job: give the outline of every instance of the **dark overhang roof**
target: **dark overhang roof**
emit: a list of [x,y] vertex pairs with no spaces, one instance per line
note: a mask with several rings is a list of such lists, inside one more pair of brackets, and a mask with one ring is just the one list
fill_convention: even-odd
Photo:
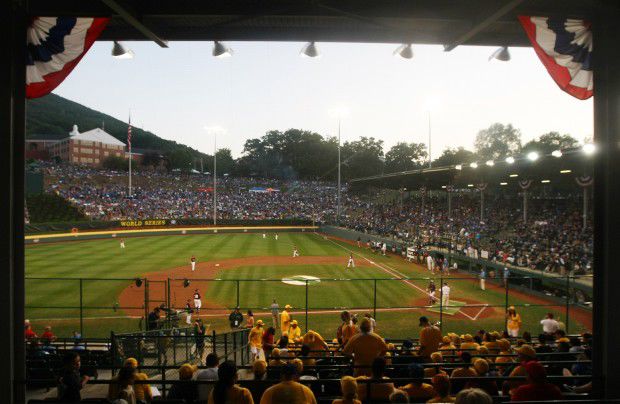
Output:
[[110,2],[121,7],[158,37],[167,40],[311,41],[443,44],[453,44],[461,40],[464,45],[485,45],[530,46],[516,16],[523,15],[556,16],[590,19],[603,6],[596,0],[422,0],[306,0],[169,0],[135,1],[107,0],[98,1],[70,0],[31,0],[26,3],[31,16],[108,16],[112,19],[100,39],[107,40],[149,40],[141,32],[118,13],[111,11]]

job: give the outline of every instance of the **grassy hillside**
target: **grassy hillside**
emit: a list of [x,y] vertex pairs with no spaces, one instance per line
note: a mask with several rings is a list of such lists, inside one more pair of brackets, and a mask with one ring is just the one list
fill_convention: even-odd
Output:
[[[78,125],[80,131],[84,131],[99,127],[105,122],[105,130],[119,140],[126,142],[127,132],[127,123],[110,116],[54,94],[50,94],[41,98],[27,100],[27,115],[26,136],[39,135],[48,135],[52,138],[63,138],[67,136],[74,124]],[[132,128],[132,144],[136,148],[159,150],[165,153],[176,151],[182,151],[190,153],[193,157],[206,157],[206,155],[185,145],[169,140],[163,139],[152,133],[138,128]]]

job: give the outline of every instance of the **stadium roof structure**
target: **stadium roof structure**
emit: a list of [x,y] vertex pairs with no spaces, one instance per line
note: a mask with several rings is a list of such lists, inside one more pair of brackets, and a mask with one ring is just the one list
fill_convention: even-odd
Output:
[[518,181],[532,181],[532,185],[549,184],[569,189],[578,187],[577,178],[592,175],[594,156],[585,155],[579,148],[571,151],[564,151],[563,157],[557,158],[550,155],[541,157],[537,161],[532,161],[525,158],[517,159],[514,163],[498,162],[491,166],[481,163],[474,169],[467,163],[440,167],[424,168],[408,171],[383,174],[352,179],[350,183],[354,186],[362,186],[366,185],[393,188],[406,188],[412,191],[423,187],[430,190],[438,190],[450,185],[456,188],[469,188],[485,183],[489,188],[500,187],[513,188],[518,189]]
[[98,142],[105,144],[120,146],[125,146],[125,143],[122,142],[100,128],[96,128],[91,130],[73,135],[72,134],[71,139]]
[[[1,194],[0,205],[4,206],[0,223],[4,235],[0,276],[0,312],[7,325],[0,330],[0,355],[5,359],[0,367],[5,377],[0,380],[0,396],[7,402],[24,402],[26,378],[23,326],[25,301],[24,206],[25,119],[27,40],[28,24],[35,17],[52,16],[112,17],[100,40],[148,40],[166,48],[167,41],[186,40],[311,41],[442,44],[447,51],[461,45],[531,46],[516,17],[522,15],[583,19],[590,23],[595,44],[593,48],[594,112],[594,140],[600,150],[593,162],[594,230],[594,337],[592,362],[594,395],[603,399],[620,397],[620,331],[615,293],[620,277],[616,267],[620,238],[620,188],[617,183],[620,176],[620,75],[620,3],[616,0],[277,0],[90,0],[8,0],[0,3],[0,14],[5,17],[0,27],[0,49],[5,61],[0,66],[0,148],[5,193]],[[94,86],[98,83],[83,83]]]
[[45,16],[69,15],[73,16],[112,17],[100,40],[153,40],[163,46],[166,41],[192,40],[280,41],[378,42],[391,43],[443,44],[449,49],[459,45],[531,46],[516,17],[520,15],[554,16],[589,19],[606,6],[597,0],[564,0],[560,2],[545,0],[467,0],[380,0],[212,0],[206,1],[184,0],[132,1],[109,0],[95,1],[72,0],[29,0],[27,4],[27,12],[32,15]]

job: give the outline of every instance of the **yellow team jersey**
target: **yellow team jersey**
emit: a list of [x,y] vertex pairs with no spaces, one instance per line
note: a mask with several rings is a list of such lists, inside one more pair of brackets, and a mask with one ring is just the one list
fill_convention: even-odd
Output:
[[249,341],[250,345],[254,347],[261,348],[262,346],[262,336],[263,332],[262,328],[256,327],[255,327],[251,329],[249,336]]
[[522,323],[521,318],[519,314],[516,314],[516,315],[508,317],[507,328],[512,330],[519,329]]
[[281,314],[281,332],[284,333],[288,333],[290,325],[291,317],[287,310],[283,310]]
[[294,341],[300,338],[301,338],[301,330],[299,326],[295,327],[290,327],[288,333],[289,343],[291,343],[296,342]]

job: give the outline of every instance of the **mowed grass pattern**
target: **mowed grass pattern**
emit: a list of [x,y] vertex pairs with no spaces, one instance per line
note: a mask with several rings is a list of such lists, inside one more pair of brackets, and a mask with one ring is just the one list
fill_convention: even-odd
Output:
[[[199,262],[249,257],[292,256],[292,245],[297,245],[303,256],[332,256],[342,260],[342,265],[247,265],[217,272],[216,278],[229,281],[195,282],[193,287],[204,289],[203,298],[221,307],[231,308],[237,304],[237,282],[229,280],[241,279],[238,293],[240,306],[244,309],[251,308],[258,312],[265,311],[275,297],[280,305],[291,304],[298,313],[306,307],[305,287],[285,284],[278,280],[295,275],[309,275],[324,279],[320,283],[308,287],[308,306],[317,313],[310,313],[307,326],[304,314],[294,314],[304,328],[309,327],[331,336],[339,322],[337,311],[346,308],[368,311],[374,309],[375,277],[379,327],[386,336],[403,338],[417,335],[417,311],[391,311],[397,308],[410,306],[425,299],[420,289],[427,289],[429,273],[419,266],[410,264],[396,256],[383,257],[340,241],[332,241],[311,233],[280,233],[277,242],[271,232],[264,240],[259,232],[230,234],[137,237],[125,238],[126,248],[121,251],[118,239],[70,242],[29,246],[26,251],[26,277],[56,278],[77,278],[72,280],[31,279],[26,282],[27,317],[34,319],[35,329],[51,323],[59,335],[67,335],[79,326],[79,278],[102,278],[98,281],[84,280],[82,286],[83,296],[84,336],[106,336],[110,332],[137,329],[140,320],[125,318],[123,310],[114,309],[121,291],[131,283],[131,279],[145,274],[188,265],[190,256],[195,255]],[[481,328],[502,329],[505,294],[501,289],[481,292],[475,279],[450,281],[453,299],[463,297],[495,307],[495,317],[472,320],[458,316],[443,316],[444,331],[466,332]],[[538,332],[540,320],[549,310],[564,318],[564,307],[560,304],[555,307],[531,307],[520,309],[524,324],[523,328]],[[345,268],[349,250],[354,251],[358,265],[365,261],[366,266],[350,271]],[[206,319],[217,329],[227,329],[226,316],[210,316]],[[181,307],[192,291],[188,289],[188,296],[171,295],[171,304]],[[526,299],[509,296],[510,304],[531,303]],[[407,283],[389,279],[399,276],[414,277]],[[584,328],[573,322],[572,332]],[[440,319],[438,314],[430,313],[434,320]]]

